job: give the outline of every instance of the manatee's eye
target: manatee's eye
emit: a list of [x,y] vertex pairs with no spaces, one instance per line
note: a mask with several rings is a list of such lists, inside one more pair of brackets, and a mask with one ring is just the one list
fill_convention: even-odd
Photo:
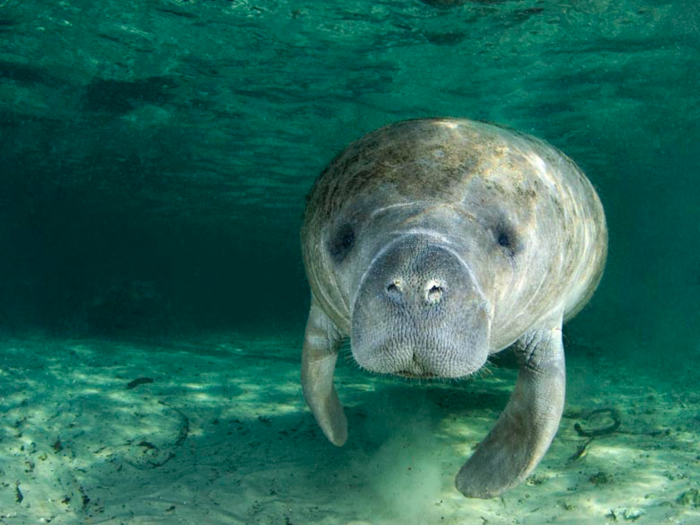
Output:
[[351,225],[345,224],[338,229],[332,238],[330,244],[330,252],[333,258],[338,262],[342,261],[353,247],[355,239],[354,231]]
[[499,223],[496,227],[494,233],[495,239],[498,245],[507,251],[512,256],[521,251],[522,247],[518,236],[513,227],[505,223]]
[[343,247],[347,249],[351,247],[354,242],[354,232],[350,231],[344,234],[341,241]]

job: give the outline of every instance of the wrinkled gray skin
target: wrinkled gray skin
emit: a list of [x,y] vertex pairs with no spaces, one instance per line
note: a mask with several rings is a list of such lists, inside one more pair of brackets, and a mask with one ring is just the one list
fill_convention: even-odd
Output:
[[540,140],[483,123],[452,119],[422,119],[397,123],[364,136],[341,153],[317,180],[308,199],[302,235],[303,256],[312,294],[302,358],[302,385],[307,402],[328,440],[340,447],[347,439],[347,422],[332,382],[340,342],[350,335],[352,355],[361,367],[374,372],[421,378],[461,378],[477,372],[491,355],[514,344],[519,366],[517,385],[499,421],[456,476],[456,488],[467,497],[490,498],[520,483],[539,463],[558,429],[565,397],[565,368],[561,332],[562,322],[576,314],[590,298],[602,275],[607,249],[607,234],[603,208],[591,184],[569,158]]

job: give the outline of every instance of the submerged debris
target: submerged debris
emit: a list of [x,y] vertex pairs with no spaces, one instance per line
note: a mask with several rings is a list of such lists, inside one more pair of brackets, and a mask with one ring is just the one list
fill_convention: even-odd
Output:
[[621,416],[619,411],[614,408],[605,408],[582,413],[581,419],[587,421],[594,416],[601,414],[608,414],[613,421],[610,425],[603,427],[587,430],[582,427],[578,422],[573,427],[580,436],[588,438],[569,459],[569,461],[576,461],[587,454],[587,448],[595,438],[611,434],[618,430],[621,424]]
[[681,505],[696,507],[694,508],[700,507],[700,491],[694,488],[685,492],[678,497],[676,501]]
[[82,509],[86,509],[89,504],[91,500],[87,494],[87,493],[83,486],[79,486],[79,491],[81,495]]
[[640,518],[644,515],[644,511],[641,509],[626,509],[623,513],[623,518],[628,521],[635,521]]
[[126,389],[132,389],[140,385],[145,384],[152,383],[155,381],[151,378],[147,377],[141,377],[132,381],[127,384]]
[[187,438],[189,433],[190,423],[189,419],[182,411],[175,407],[174,407],[163,401],[159,401],[159,404],[163,405],[178,413],[181,417],[181,424],[179,432],[177,437],[174,443],[174,446],[178,446],[182,444]]
[[624,508],[620,508],[616,509],[611,509],[605,517],[612,519],[613,522],[618,522],[620,517],[625,521],[636,521],[644,515],[644,511],[642,509],[630,508],[632,509]]
[[594,415],[608,413],[614,422],[611,425],[595,429],[588,430],[584,430],[579,423],[574,424],[574,428],[580,436],[587,437],[596,437],[611,434],[617,430],[621,424],[621,417],[619,411],[614,408],[604,408],[585,413],[583,414],[582,418],[587,420],[591,419]]
[[612,483],[613,479],[612,475],[610,475],[602,471],[600,471],[588,477],[590,482],[597,486],[604,485]]

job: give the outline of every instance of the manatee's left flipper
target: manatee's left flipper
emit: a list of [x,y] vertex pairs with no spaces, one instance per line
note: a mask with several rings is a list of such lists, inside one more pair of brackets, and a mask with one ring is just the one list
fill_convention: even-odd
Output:
[[333,322],[326,314],[312,294],[310,310],[306,327],[303,347],[301,376],[304,395],[307,402],[319,425],[328,439],[337,446],[341,446],[347,441],[347,421],[333,383],[334,372],[339,348],[342,341],[342,335]]
[[530,331],[516,343],[516,353],[519,365],[517,384],[504,411],[493,429],[458,473],[456,480],[456,488],[467,497],[488,498],[496,496],[520,483],[532,472],[548,449],[557,431],[563,410],[565,394],[565,361],[561,334],[562,316],[558,314],[545,325]]

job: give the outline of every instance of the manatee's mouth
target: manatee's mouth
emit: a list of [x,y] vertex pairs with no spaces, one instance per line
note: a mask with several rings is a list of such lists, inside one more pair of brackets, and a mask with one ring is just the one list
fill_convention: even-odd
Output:
[[417,360],[415,354],[413,358],[410,362],[406,363],[402,366],[399,365],[397,370],[390,372],[390,374],[402,377],[416,379],[432,379],[440,376],[428,366],[426,366]]

